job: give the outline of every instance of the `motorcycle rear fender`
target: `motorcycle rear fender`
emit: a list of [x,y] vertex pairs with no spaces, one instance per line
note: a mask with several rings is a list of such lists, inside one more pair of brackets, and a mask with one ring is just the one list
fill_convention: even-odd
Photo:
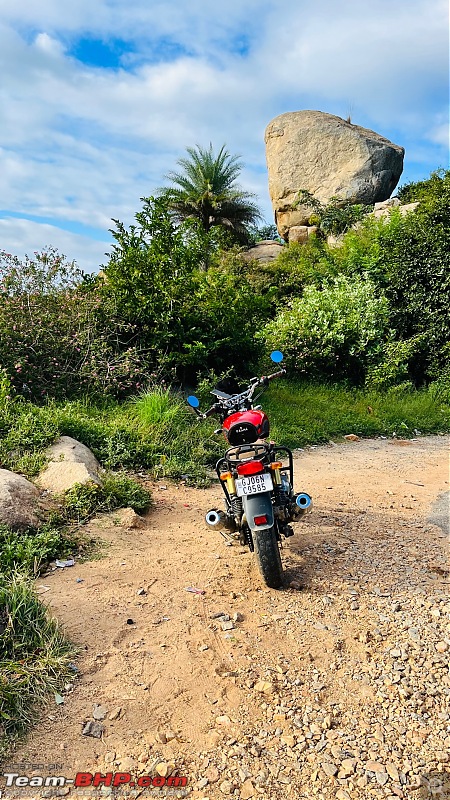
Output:
[[[271,497],[271,493],[267,492],[255,495],[243,497],[243,508],[247,523],[251,530],[263,530],[271,528],[274,524],[274,517]],[[263,515],[267,516],[267,522],[262,525],[255,525],[254,518]]]

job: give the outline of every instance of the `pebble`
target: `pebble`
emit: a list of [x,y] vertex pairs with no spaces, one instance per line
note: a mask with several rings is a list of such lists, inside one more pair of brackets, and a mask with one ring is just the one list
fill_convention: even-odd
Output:
[[255,788],[251,780],[248,779],[241,785],[239,795],[242,800],[248,800],[255,795]]
[[100,722],[89,721],[84,724],[82,731],[82,735],[97,738],[101,738],[104,731],[106,727]]
[[268,694],[272,694],[274,691],[274,686],[272,682],[266,681],[259,681],[254,685],[254,690],[259,693]]
[[338,772],[338,767],[332,762],[322,762],[321,765],[322,770],[323,770],[328,777],[334,777]]
[[107,715],[108,711],[106,707],[102,705],[94,704],[92,715],[94,719],[100,721],[104,719]]

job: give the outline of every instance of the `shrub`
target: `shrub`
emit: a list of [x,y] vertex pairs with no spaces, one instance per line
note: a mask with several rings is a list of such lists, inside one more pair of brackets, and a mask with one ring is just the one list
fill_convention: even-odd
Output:
[[136,341],[135,329],[117,316],[117,306],[113,297],[106,298],[101,291],[102,281],[86,276],[52,247],[30,259],[27,255],[23,261],[3,251],[0,252],[0,364],[16,392],[26,397],[39,400],[49,397],[69,397],[82,391],[120,395],[136,389],[141,375],[141,356]]
[[372,206],[352,203],[351,200],[347,200],[337,196],[332,197],[328,203],[324,204],[319,201],[308,190],[300,190],[292,207],[303,206],[311,210],[308,225],[317,226],[320,235],[325,237],[330,235],[338,236],[344,233],[357,223],[361,221],[368,213],[372,211]]
[[352,381],[361,382],[370,363],[378,358],[387,329],[389,312],[387,300],[368,279],[339,277],[324,285],[322,291],[313,286],[306,287],[302,298],[293,299],[290,309],[282,310],[273,321],[267,324],[263,334],[268,347],[281,349],[285,355],[287,365],[300,374],[327,380],[346,379]]
[[404,216],[395,208],[388,217],[378,220],[366,219],[359,229],[346,234],[341,248],[335,249],[334,258],[339,268],[347,274],[368,274],[388,299],[391,311],[390,322],[397,340],[405,342],[423,334],[425,345],[410,363],[410,376],[416,385],[430,382],[448,365],[450,334],[450,272],[448,268],[448,253],[450,249],[450,171],[433,173],[429,180],[410,185],[402,200],[421,199],[418,208]]
[[244,275],[235,273],[214,262],[209,251],[208,256],[209,270],[204,270],[205,254],[202,248],[203,236],[196,236],[192,221],[176,227],[163,198],[143,200],[143,210],[136,215],[137,224],[127,229],[118,220],[113,235],[116,240],[112,257],[105,268],[106,282],[104,286],[105,294],[114,298],[121,316],[139,331],[139,343],[152,368],[183,381],[191,379],[193,374],[215,364],[223,364],[235,359],[241,364],[250,358],[254,349],[254,329],[258,319],[267,316],[267,305],[263,299],[255,294],[251,285]]
[[410,379],[411,375],[411,362],[425,345],[425,339],[424,335],[419,335],[405,341],[397,341],[393,340],[387,341],[384,345],[380,361],[369,368],[366,380],[367,386],[382,391],[398,385],[404,385],[408,384],[412,387]]

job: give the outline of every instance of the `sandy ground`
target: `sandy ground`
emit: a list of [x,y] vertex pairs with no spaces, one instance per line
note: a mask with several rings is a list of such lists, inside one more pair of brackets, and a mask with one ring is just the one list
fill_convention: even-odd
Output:
[[[163,481],[151,485],[155,503],[141,528],[129,528],[120,513],[91,522],[90,529],[109,543],[104,558],[54,572],[38,581],[44,598],[80,651],[75,661],[79,670],[72,686],[65,689],[63,705],[51,705],[27,740],[2,769],[29,775],[128,770],[135,774],[149,774],[159,761],[187,776],[190,798],[303,797],[445,797],[413,793],[401,781],[389,792],[382,783],[364,789],[317,770],[320,748],[311,749],[308,738],[282,742],[289,733],[282,719],[339,706],[340,722],[324,722],[325,728],[336,728],[351,740],[352,719],[365,725],[374,689],[357,678],[371,645],[373,661],[387,637],[379,634],[375,612],[412,596],[432,597],[444,607],[448,584],[448,537],[449,437],[435,436],[412,440],[368,440],[306,449],[295,454],[295,489],[313,495],[314,511],[294,526],[297,534],[285,542],[282,553],[287,587],[280,591],[265,589],[250,553],[238,544],[227,547],[223,538],[204,525],[204,513],[221,498],[220,486],[197,490]],[[83,724],[92,719],[94,704],[104,705],[103,737],[82,736]],[[232,631],[224,632],[216,615],[220,612],[239,615]],[[270,767],[270,753],[277,754],[287,780],[276,785],[277,772]],[[401,637],[393,615],[387,635],[391,648]],[[39,797],[43,795],[9,789],[6,797]],[[188,586],[204,589],[204,596],[186,592]],[[272,738],[265,757],[261,736]],[[241,742],[246,746],[250,762],[238,751]],[[70,796],[87,797],[81,789],[71,789]],[[418,778],[412,763],[406,779]],[[360,746],[359,759],[372,754]],[[153,797],[156,791],[148,789],[141,796]],[[301,778],[292,777],[293,762]],[[289,588],[293,580],[302,588]]]

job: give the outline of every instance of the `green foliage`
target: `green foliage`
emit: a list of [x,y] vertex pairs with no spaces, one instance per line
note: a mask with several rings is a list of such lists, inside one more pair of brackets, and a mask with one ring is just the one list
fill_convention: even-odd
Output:
[[249,238],[248,245],[255,245],[262,241],[272,240],[277,243],[284,244],[283,240],[279,235],[277,228],[275,224],[267,224],[260,226],[255,225],[249,227]]
[[4,251],[0,251],[0,366],[16,392],[26,397],[41,400],[49,396],[62,397],[85,391],[120,395],[135,388],[139,380],[139,352],[132,340],[135,331],[118,318],[116,304],[113,297],[106,298],[101,293],[101,281],[85,275],[54,249],[50,248],[22,261]]
[[67,543],[56,528],[49,526],[42,526],[40,530],[21,533],[13,532],[4,525],[0,525],[0,574],[6,575],[18,569],[33,575],[38,574],[41,565],[66,551]]
[[122,316],[139,329],[139,340],[147,361],[148,374],[157,368],[172,376],[174,371],[181,381],[213,364],[220,364],[235,359],[242,364],[250,357],[254,348],[253,336],[255,323],[267,315],[267,305],[264,298],[256,296],[250,283],[244,276],[228,270],[219,264],[212,266],[206,271],[202,269],[202,250],[192,225],[176,228],[164,198],[144,200],[144,211],[135,216],[139,224],[127,230],[118,222],[113,256],[105,269],[105,293],[113,295]]
[[177,163],[182,168],[182,172],[171,172],[166,176],[172,183],[171,187],[160,190],[160,194],[167,200],[178,222],[191,218],[199,220],[203,229],[208,232],[215,226],[220,226],[230,231],[238,242],[247,243],[250,238],[248,227],[254,224],[261,216],[257,207],[253,201],[254,195],[244,191],[236,182],[242,168],[239,156],[232,156],[223,145],[216,156],[211,143],[208,149],[204,149],[199,146],[187,148],[188,157],[179,159]]
[[323,204],[318,200],[307,190],[300,190],[295,201],[292,205],[293,208],[301,206],[311,209],[311,214],[308,221],[309,225],[318,227],[320,234],[326,237],[330,235],[337,236],[344,233],[357,223],[361,221],[366,215],[372,211],[372,206],[361,204],[356,204],[348,200],[336,196],[331,198],[327,204]]
[[124,473],[106,473],[102,478],[102,487],[94,483],[82,484],[76,484],[65,492],[61,512],[62,518],[66,521],[84,522],[90,517],[97,513],[107,512],[122,507],[131,507],[137,513],[142,513],[148,510],[151,504],[151,493],[134,479]]
[[290,308],[280,311],[276,318],[266,325],[263,335],[268,348],[283,350],[287,365],[298,373],[313,379],[363,381],[368,364],[376,359],[381,349],[387,330],[389,309],[386,299],[370,280],[340,276],[325,284],[321,290],[313,286],[306,287],[303,296],[292,301]]
[[446,177],[446,173],[444,169],[440,169],[431,173],[430,178],[421,181],[413,182],[409,182],[399,187],[397,194],[398,198],[402,204],[406,204],[418,201],[433,201],[439,198],[442,194]]
[[0,740],[2,732],[9,739],[16,731],[21,731],[32,722],[39,706],[51,692],[58,691],[73,674],[69,666],[73,653],[73,649],[56,622],[49,614],[47,609],[37,598],[31,580],[19,573],[6,576],[0,574]]
[[412,387],[410,380],[410,368],[411,362],[425,345],[425,339],[424,335],[420,334],[405,341],[399,340],[389,340],[384,344],[381,359],[378,363],[369,368],[366,379],[366,384],[370,387],[383,391],[399,384],[408,384]]
[[382,392],[371,389],[352,389],[337,385],[319,385],[293,380],[280,380],[273,383],[264,398],[264,407],[271,421],[271,437],[277,441],[292,447],[324,443],[350,433],[365,437],[396,435],[401,438],[414,437],[416,429],[425,434],[450,431],[450,404],[432,396],[428,390],[419,391],[401,387]]

